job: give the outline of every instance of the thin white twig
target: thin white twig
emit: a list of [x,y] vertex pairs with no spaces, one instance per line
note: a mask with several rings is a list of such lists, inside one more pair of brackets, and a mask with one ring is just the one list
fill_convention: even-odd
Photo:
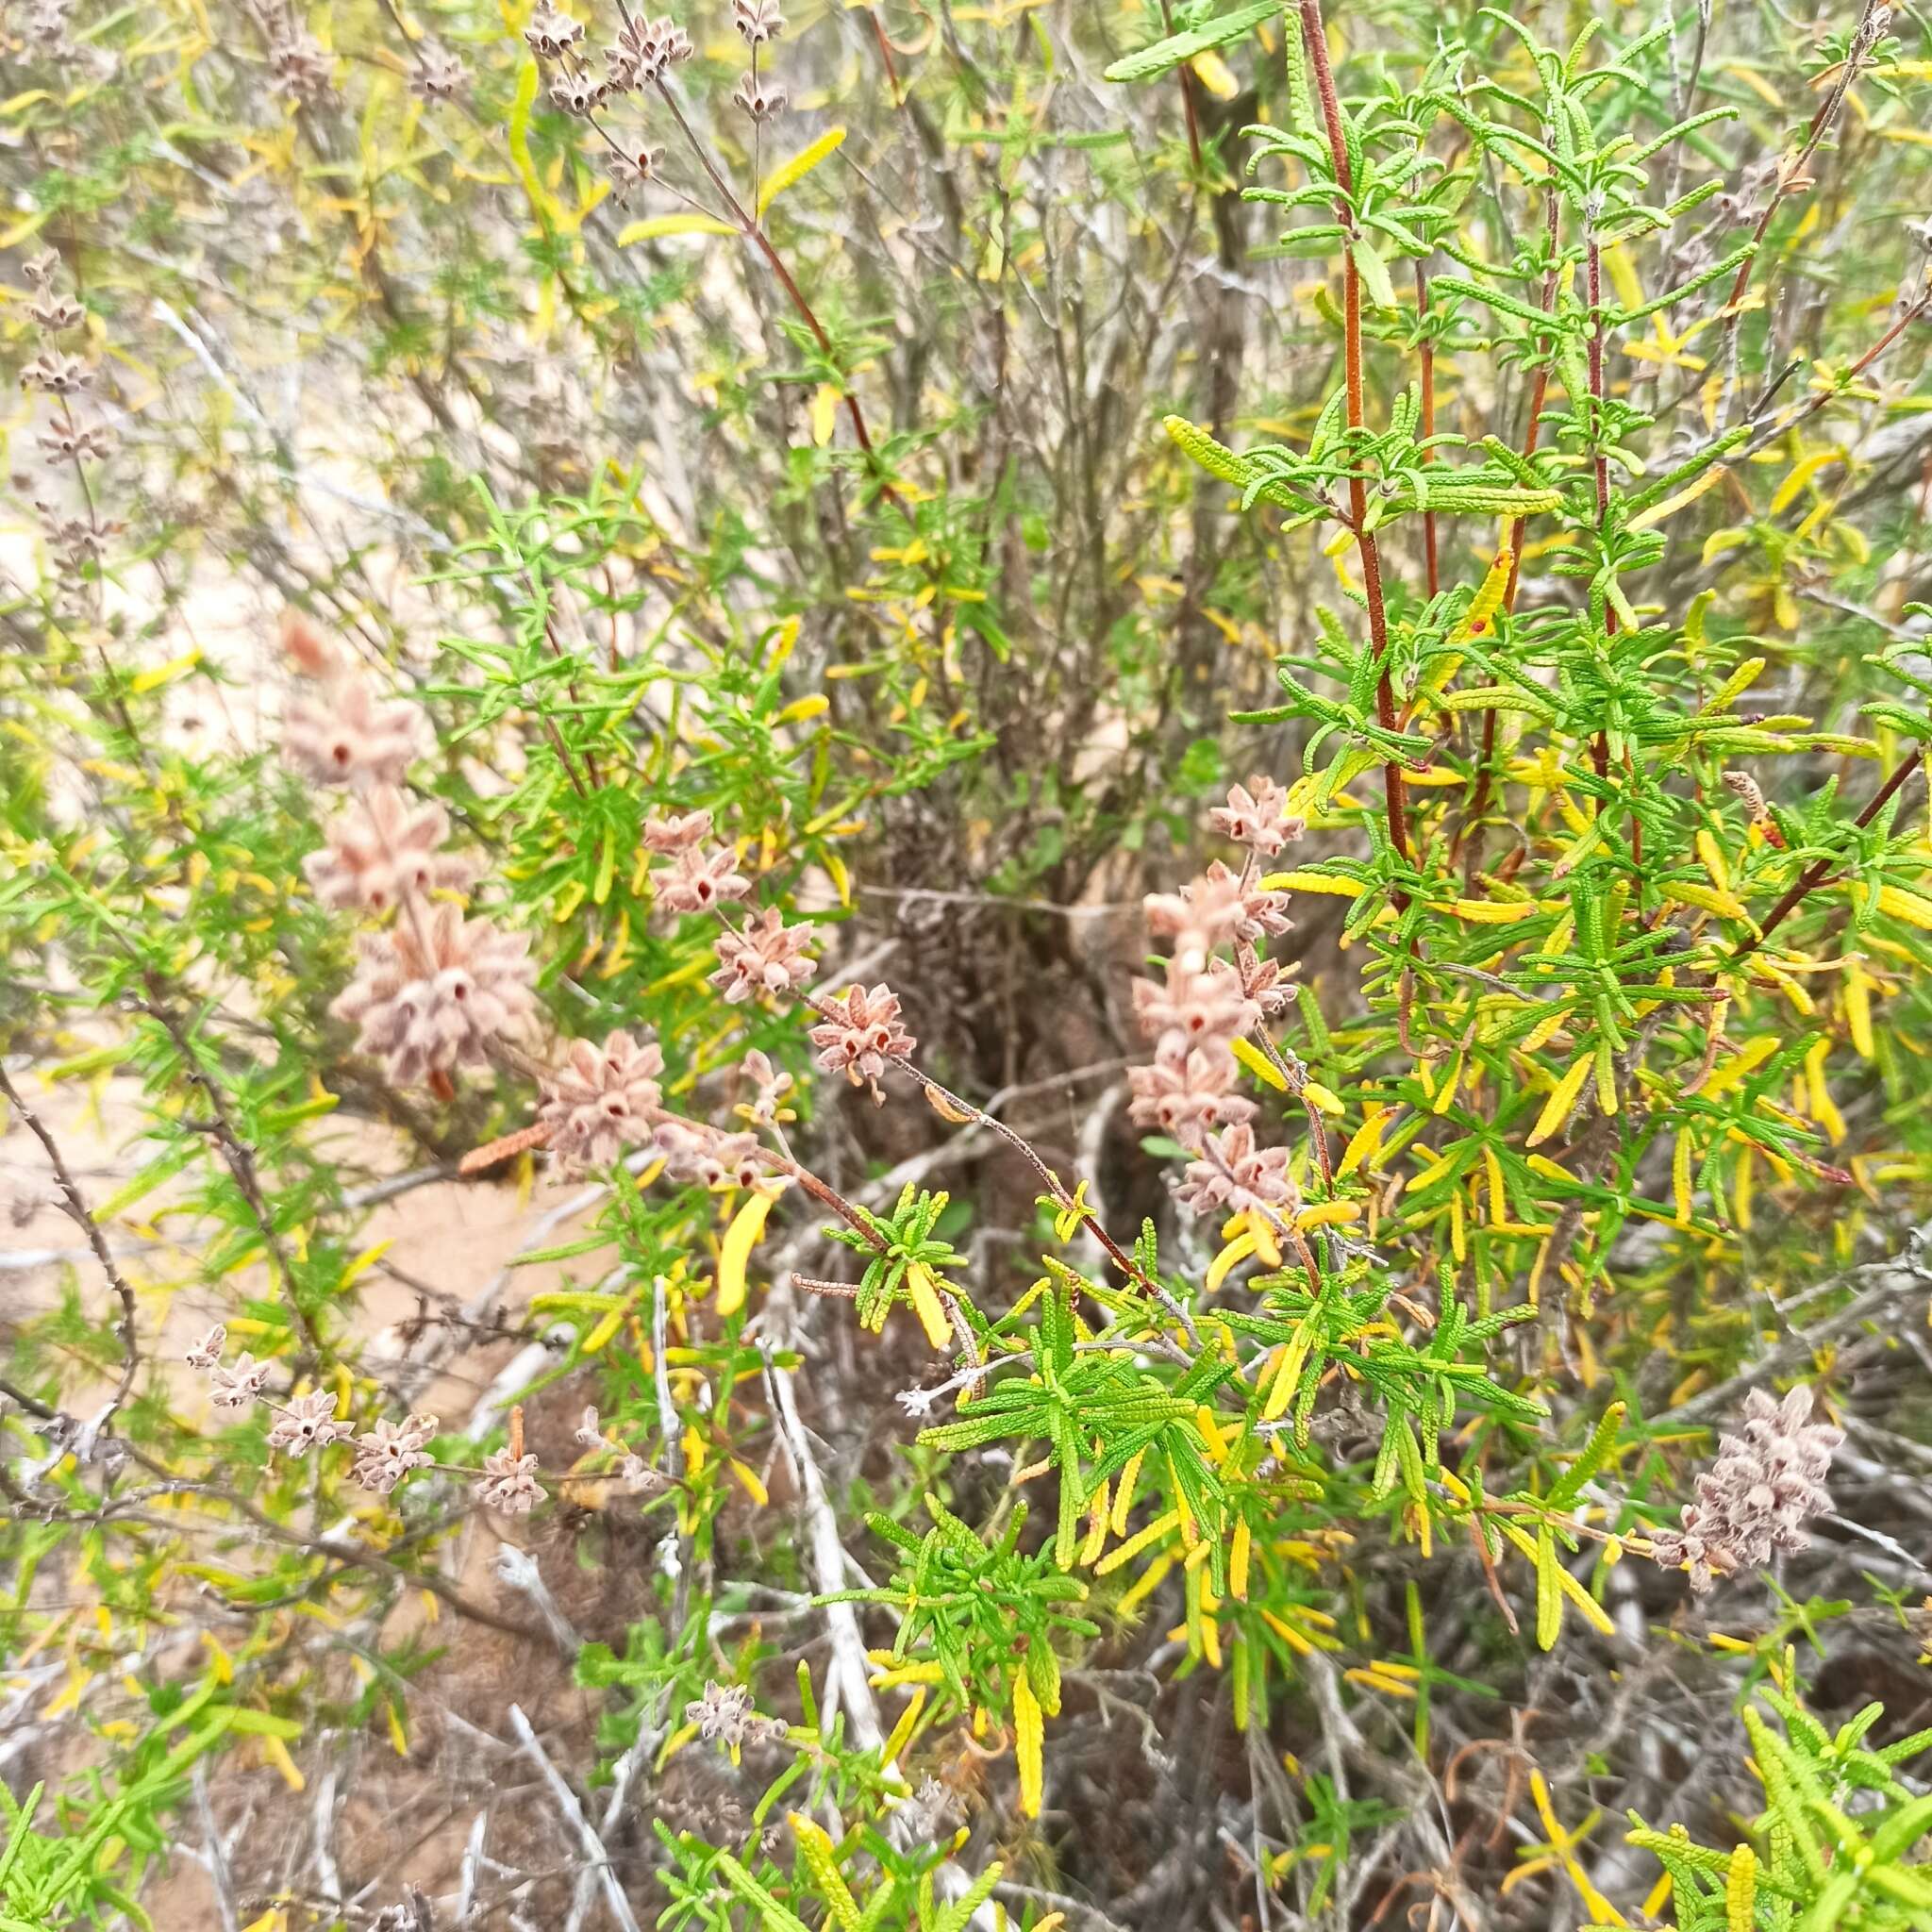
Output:
[[518,1705],[510,1705],[508,1716],[524,1750],[542,1776],[563,1819],[578,1839],[585,1859],[597,1873],[613,1916],[623,1932],[641,1932],[638,1923],[612,1870],[608,1850],[585,1815],[574,1792],[542,1748],[531,1724]]

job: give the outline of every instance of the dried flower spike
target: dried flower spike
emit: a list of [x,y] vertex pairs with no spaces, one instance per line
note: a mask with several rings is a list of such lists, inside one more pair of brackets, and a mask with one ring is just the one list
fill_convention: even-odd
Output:
[[1225,1209],[1234,1213],[1284,1207],[1295,1201],[1298,1193],[1288,1173],[1290,1150],[1285,1147],[1257,1147],[1251,1126],[1242,1122],[1205,1140],[1202,1158],[1190,1164],[1185,1177],[1174,1190],[1180,1206],[1197,1214]]
[[543,1082],[538,1120],[548,1131],[548,1143],[561,1164],[572,1171],[614,1160],[623,1147],[649,1140],[661,1095],[658,1078],[663,1072],[663,1055],[655,1041],[635,1042],[627,1032],[617,1031],[599,1047],[585,1041],[572,1042],[558,1070]]
[[219,1362],[226,1339],[225,1324],[217,1323],[208,1330],[199,1342],[184,1352],[183,1360],[188,1366],[200,1370],[210,1370]]
[[433,47],[422,53],[411,79],[411,91],[420,98],[432,101],[452,99],[461,91],[468,78],[467,68],[462,60],[442,48]]
[[732,100],[756,123],[760,123],[783,111],[788,104],[789,96],[785,88],[764,77],[754,78],[747,75],[733,92]]
[[785,24],[775,0],[732,0],[732,25],[750,46],[756,46],[774,41],[782,31]]
[[301,1455],[312,1446],[326,1446],[352,1434],[352,1424],[336,1417],[337,1398],[332,1391],[324,1389],[293,1399],[278,1417],[268,1437],[269,1447]]
[[391,932],[359,936],[361,962],[356,976],[329,1008],[333,1015],[359,1025],[358,1049],[383,1056],[391,1082],[401,1086],[485,1058],[492,1042],[522,1031],[533,1014],[535,964],[526,956],[526,935],[504,933],[486,920],[464,921],[459,908],[444,903],[434,908],[424,922],[406,920]]
[[817,1063],[824,1072],[843,1073],[854,1087],[879,1080],[890,1058],[908,1056],[917,1042],[900,1023],[901,1001],[883,982],[869,990],[855,984],[839,998],[826,1003],[832,1009],[808,1035],[818,1051]]
[[336,908],[362,907],[380,913],[407,899],[422,902],[436,891],[463,891],[475,878],[478,865],[474,859],[438,850],[450,830],[446,811],[434,802],[411,808],[393,787],[380,787],[362,804],[353,807],[327,826],[327,846],[306,857],[303,867],[320,903]]
[[493,1453],[485,1458],[482,1476],[475,1486],[475,1494],[482,1505],[513,1513],[526,1513],[544,1499],[544,1492],[537,1478],[538,1457],[533,1454],[517,1455],[510,1448]]
[[1830,1505],[1825,1482],[1833,1454],[1845,1438],[1834,1425],[1809,1422],[1813,1398],[1809,1388],[1799,1384],[1779,1402],[1759,1389],[1746,1394],[1738,1433],[1723,1437],[1716,1463],[1696,1479],[1696,1499],[1683,1510],[1681,1527],[1652,1538],[1654,1558],[1664,1566],[1688,1570],[1694,1591],[1707,1591],[1719,1576],[1767,1563],[1774,1551],[1805,1548],[1804,1521]]
[[388,1495],[405,1476],[416,1469],[429,1466],[433,1459],[425,1448],[436,1433],[440,1424],[434,1415],[411,1414],[400,1424],[379,1419],[372,1431],[356,1438],[357,1458],[352,1474],[361,1488]]
[[702,809],[663,819],[650,818],[643,825],[643,840],[647,848],[655,853],[671,855],[697,845],[709,836],[712,826],[712,814],[708,810]]
[[753,883],[738,872],[735,854],[726,846],[707,856],[689,844],[678,851],[671,873],[654,874],[658,899],[667,911],[680,914],[713,911],[722,902],[747,897]]
[[342,658],[313,620],[296,607],[283,608],[279,620],[279,638],[283,653],[300,675],[318,679],[331,679],[343,670]]
[[426,749],[426,722],[420,708],[403,701],[379,702],[358,679],[336,683],[321,700],[300,699],[290,706],[284,724],[284,758],[301,775],[323,787],[358,783],[400,783],[408,764]]
[[525,42],[541,57],[551,58],[558,58],[580,42],[584,36],[583,24],[556,8],[545,4],[537,9],[524,31]]
[[1301,838],[1305,829],[1304,821],[1288,813],[1288,792],[1265,775],[1251,776],[1246,785],[1231,787],[1224,805],[1209,811],[1210,825],[1218,834],[1241,844],[1262,857],[1273,857],[1291,841]]
[[209,1372],[213,1403],[222,1408],[242,1408],[259,1398],[273,1365],[267,1361],[257,1361],[245,1350],[232,1365],[215,1364]]
[[812,927],[806,923],[786,926],[778,908],[769,906],[741,930],[724,930],[715,943],[721,970],[710,975],[709,983],[719,991],[726,1003],[740,1003],[760,992],[780,996],[811,979],[814,962],[804,953],[812,937]]

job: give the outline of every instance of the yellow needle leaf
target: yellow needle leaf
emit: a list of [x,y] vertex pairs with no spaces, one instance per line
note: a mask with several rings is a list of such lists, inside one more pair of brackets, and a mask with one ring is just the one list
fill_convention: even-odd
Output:
[[756,1190],[749,1193],[731,1222],[722,1244],[717,1273],[716,1310],[722,1316],[731,1314],[743,1305],[746,1294],[746,1271],[751,1252],[762,1233],[772,1204],[772,1197]]

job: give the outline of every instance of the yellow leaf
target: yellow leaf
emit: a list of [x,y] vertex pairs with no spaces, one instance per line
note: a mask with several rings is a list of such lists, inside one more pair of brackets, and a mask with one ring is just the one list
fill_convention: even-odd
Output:
[[1431,902],[1432,909],[1451,914],[1469,923],[1496,924],[1515,922],[1542,910],[1534,901],[1503,901],[1457,899],[1453,901]]
[[1724,464],[1714,464],[1689,486],[1632,518],[1629,524],[1630,528],[1647,528],[1664,521],[1695,501],[1730,474]]
[[587,1356],[593,1356],[601,1352],[619,1332],[627,1310],[621,1305],[608,1310],[587,1335],[583,1343],[583,1353]]
[[201,653],[197,648],[167,663],[138,674],[131,681],[130,688],[135,694],[143,694],[165,686],[190,672],[201,662]]
[[763,184],[758,196],[757,211],[761,217],[777,196],[808,174],[841,146],[845,139],[846,130],[842,125],[830,128],[806,148],[780,165]]
[[714,217],[691,211],[652,216],[625,225],[617,235],[617,245],[625,247],[645,240],[693,234],[733,234],[738,232],[732,225]]
[[1706,541],[1701,555],[1701,562],[1707,567],[1718,556],[1741,546],[1749,541],[1749,531],[1740,526],[1731,526],[1712,533]]
[[1932,901],[1913,892],[1886,884],[1880,888],[1878,902],[1880,909],[1922,929],[1932,930]]
[[341,1292],[375,1265],[393,1243],[394,1237],[390,1237],[376,1242],[355,1257],[346,1266],[337,1287],[337,1291]]
[[1305,1081],[1302,1096],[1324,1113],[1332,1116],[1341,1116],[1345,1109],[1340,1097],[1324,1085],[1312,1080]]
[[1040,1815],[1043,1777],[1042,1754],[1043,1731],[1042,1713],[1024,1665],[1015,1676],[1013,1713],[1022,1810],[1028,1818]]
[[819,386],[814,394],[810,413],[811,435],[814,445],[822,447],[828,443],[832,435],[841,396],[838,388],[834,384],[826,383]]
[[1303,1232],[1327,1225],[1353,1222],[1360,1217],[1360,1203],[1350,1200],[1333,1200],[1306,1207],[1296,1212],[1291,1224],[1296,1231]]
[[1807,1054],[1804,1065],[1809,1115],[1824,1130],[1833,1145],[1843,1141],[1846,1130],[1844,1120],[1831,1100],[1824,1079],[1824,1064],[1833,1043],[1828,1034],[1816,1041]]
[[264,1757],[277,1771],[291,1791],[300,1792],[306,1789],[306,1778],[280,1738],[268,1734],[261,1737],[261,1745]]
[[722,1316],[728,1316],[741,1307],[746,1297],[746,1272],[751,1251],[760,1237],[774,1198],[756,1189],[749,1193],[733,1219],[722,1242],[717,1273],[716,1311]]
[[1251,1530],[1246,1518],[1238,1521],[1232,1539],[1229,1558],[1228,1584],[1230,1596],[1237,1600],[1245,1600],[1247,1595],[1249,1564],[1251,1549]]
[[522,63],[507,129],[507,142],[511,160],[533,211],[546,227],[553,224],[562,209],[543,185],[532,160],[528,141],[529,123],[540,85],[540,75],[535,56],[526,56]]
[[1374,1155],[1378,1149],[1388,1124],[1394,1111],[1391,1107],[1380,1107],[1372,1111],[1349,1141],[1336,1173],[1338,1179],[1344,1177]]
[[1872,1060],[1875,1055],[1875,1042],[1872,1025],[1871,991],[1875,983],[1859,959],[1853,958],[1848,960],[1844,983],[1843,1003],[1854,1047],[1863,1059]]
[[1197,56],[1191,63],[1192,71],[1211,93],[1223,100],[1233,100],[1241,91],[1240,82],[1218,53],[1210,49]]
[[1578,1058],[1556,1087],[1545,1105],[1525,1144],[1534,1147],[1562,1129],[1591,1069],[1594,1056],[1587,1052]]
[[1223,1248],[1205,1276],[1205,1291],[1210,1295],[1216,1292],[1233,1268],[1255,1252],[1256,1242],[1252,1232],[1244,1232]]
[[946,1348],[953,1341],[952,1329],[942,1302],[930,1274],[923,1264],[913,1263],[908,1266],[907,1279],[911,1305],[921,1322],[929,1341],[936,1348]]
[[1288,1083],[1285,1077],[1267,1057],[1245,1037],[1237,1037],[1231,1043],[1232,1054],[1241,1064],[1264,1082],[1279,1091],[1287,1091]]
[[1361,896],[1367,888],[1356,879],[1308,871],[1292,871],[1266,875],[1259,883],[1267,891],[1297,891],[1355,898]]
[[1781,482],[1772,500],[1769,511],[1774,516],[1787,508],[1809,481],[1824,468],[1846,460],[1842,451],[1833,448],[1805,458],[1795,464]]

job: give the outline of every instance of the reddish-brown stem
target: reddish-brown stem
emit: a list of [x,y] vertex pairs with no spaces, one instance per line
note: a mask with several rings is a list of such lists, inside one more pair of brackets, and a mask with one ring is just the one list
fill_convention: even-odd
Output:
[[[1926,282],[1918,296],[1899,311],[1880,338],[1846,372],[1844,380],[1849,381],[1864,374],[1899,338],[1905,330],[1932,308],[1932,270],[1928,270]],[[1762,430],[1731,460],[1740,462],[1759,449],[1776,441],[1835,400],[1840,391],[1832,387],[1818,391],[1803,404]]]
[[[658,92],[743,236],[761,251],[785,294],[828,360],[836,360],[833,343],[760,222],[742,206],[683,114],[672,92],[661,78],[657,83]],[[855,439],[872,468],[881,492],[911,525],[915,521],[909,508],[889,477],[874,444],[857,391],[847,385],[843,400]]]
[[[1419,339],[1422,437],[1425,443],[1434,434],[1436,420],[1435,366],[1433,344],[1425,332],[1429,303],[1427,276],[1421,260],[1414,267],[1419,328],[1424,331]],[[1433,509],[1424,513],[1424,556],[1427,595],[1433,599],[1440,591],[1440,578],[1437,519]],[[1426,464],[1433,454],[1425,448],[1422,459]]]
[[[1735,962],[1747,957],[1766,941],[1774,932],[1826,877],[1833,861],[1828,858],[1812,862],[1774,906],[1757,933],[1739,945],[1732,956]],[[1860,829],[1870,824],[1919,767],[1924,754],[1915,748],[1894,770],[1854,822]]]
[[876,10],[868,7],[866,13],[886,72],[895,108],[903,107],[904,99],[890,42]]
[[[1492,707],[1484,711],[1476,789],[1464,824],[1465,833],[1479,824],[1490,799],[1497,715]],[[1549,259],[1541,294],[1541,306],[1546,314],[1553,311],[1559,272],[1557,249],[1558,237],[1559,205],[1553,181],[1545,192],[1545,222]],[[1524,454],[1525,461],[1535,454],[1540,442],[1541,415],[1546,402],[1550,377],[1549,364],[1542,365],[1534,375],[1524,436]],[[1521,515],[1512,521],[1508,540],[1511,560],[1502,608],[1505,614],[1513,613],[1521,580],[1526,517]]]
[[[1321,106],[1338,190],[1336,213],[1351,245],[1357,235],[1351,202],[1352,179],[1337,89],[1326,47],[1319,0],[1300,0],[1301,27]],[[1367,524],[1366,486],[1359,474],[1352,470],[1349,479],[1350,518],[1360,559],[1373,650],[1382,666],[1376,688],[1377,723],[1387,732],[1398,729],[1391,680],[1387,665],[1388,641],[1386,609],[1377,542]],[[1347,421],[1352,431],[1365,425],[1360,283],[1351,246],[1344,254],[1344,360]],[[1385,808],[1391,843],[1405,863],[1409,858],[1403,766],[1391,757],[1383,762]],[[1407,895],[1399,890],[1391,895],[1398,911],[1407,908]]]

